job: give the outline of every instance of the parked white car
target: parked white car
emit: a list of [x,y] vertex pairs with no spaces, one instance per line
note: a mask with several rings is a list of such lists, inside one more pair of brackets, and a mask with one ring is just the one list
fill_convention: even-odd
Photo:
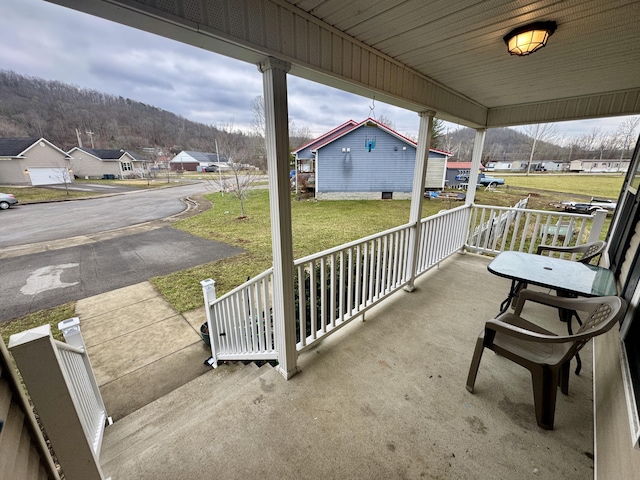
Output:
[[18,203],[18,201],[13,194],[10,194],[0,193],[0,210],[5,210]]

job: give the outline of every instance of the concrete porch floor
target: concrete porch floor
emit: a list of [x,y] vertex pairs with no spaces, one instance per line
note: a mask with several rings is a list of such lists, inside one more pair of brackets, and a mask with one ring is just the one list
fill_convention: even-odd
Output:
[[[172,396],[118,419],[106,431],[101,458],[104,475],[119,479],[366,479],[424,478],[433,479],[582,479],[593,478],[592,358],[590,344],[582,351],[583,367],[581,375],[571,375],[568,397],[558,393],[554,431],[544,431],[536,425],[529,371],[487,351],[484,355],[473,395],[466,391],[465,382],[476,338],[488,318],[494,317],[509,288],[509,281],[490,274],[486,268],[490,258],[467,254],[454,256],[418,280],[414,293],[400,291],[352,323],[299,358],[300,372],[287,382],[275,369],[267,368],[234,387],[221,400],[210,400],[217,385],[238,366],[225,365],[201,375],[201,363],[208,354],[186,329],[179,338],[182,360],[169,368],[166,354],[155,353],[157,378],[142,374],[127,381],[112,378],[109,398],[144,396],[144,388],[162,389],[159,384],[171,384]],[[89,319],[84,330],[93,364],[108,361],[108,349],[90,345],[99,324],[109,331],[108,324]],[[135,434],[123,434],[143,430],[154,416],[160,424],[151,444],[137,449]],[[565,327],[553,312],[538,323],[563,334]],[[154,340],[170,348],[177,341],[169,327]],[[112,350],[119,359],[134,347],[126,347],[128,333],[118,335],[122,348]],[[182,375],[196,379],[178,389],[175,377]],[[188,373],[182,374],[179,365],[186,359],[199,365],[185,366]],[[525,309],[532,315],[540,311]]]

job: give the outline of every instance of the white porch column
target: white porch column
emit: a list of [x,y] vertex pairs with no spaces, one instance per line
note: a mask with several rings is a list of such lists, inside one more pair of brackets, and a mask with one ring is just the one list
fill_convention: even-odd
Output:
[[481,161],[486,133],[486,129],[477,129],[476,132],[472,157],[472,163],[468,182],[468,186],[465,205],[472,205],[475,199],[476,188],[478,181],[478,174]]
[[420,119],[413,182],[409,222],[412,227],[410,232],[408,258],[408,269],[409,281],[404,290],[411,291],[415,290],[414,283],[416,276],[420,234],[420,224],[424,194],[426,172],[428,163],[428,157],[431,140],[431,134],[433,123],[433,119],[436,112],[432,111],[427,111],[419,113]]
[[287,73],[290,68],[290,64],[271,57],[258,64],[258,68],[263,74],[265,122],[265,135],[269,183],[273,265],[273,318],[280,373],[287,379],[297,373],[296,331],[295,324],[294,291],[294,277],[289,174],[289,139],[288,130]]

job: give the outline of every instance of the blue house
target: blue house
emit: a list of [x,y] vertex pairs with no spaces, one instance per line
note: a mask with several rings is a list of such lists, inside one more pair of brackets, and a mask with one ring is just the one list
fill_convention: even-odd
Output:
[[[372,118],[368,118],[360,123],[350,120],[294,151],[298,175],[311,177],[308,184],[315,184],[315,195],[317,199],[409,199],[412,187],[417,144]],[[444,186],[446,159],[452,154],[442,151],[431,149],[429,153],[425,188],[441,190]]]

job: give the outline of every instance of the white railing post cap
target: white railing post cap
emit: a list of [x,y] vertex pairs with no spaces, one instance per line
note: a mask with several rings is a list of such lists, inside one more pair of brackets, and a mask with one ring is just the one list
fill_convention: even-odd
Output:
[[9,340],[8,349],[27,343],[31,341],[50,336],[51,334],[51,329],[49,324],[44,324],[44,325],[11,335]]
[[210,279],[206,279],[200,282],[203,289],[206,288],[210,288],[215,287],[215,282],[213,279],[209,278]]
[[62,321],[58,323],[58,329],[63,332],[66,329],[80,325],[80,321],[79,317],[72,317],[70,318]]

